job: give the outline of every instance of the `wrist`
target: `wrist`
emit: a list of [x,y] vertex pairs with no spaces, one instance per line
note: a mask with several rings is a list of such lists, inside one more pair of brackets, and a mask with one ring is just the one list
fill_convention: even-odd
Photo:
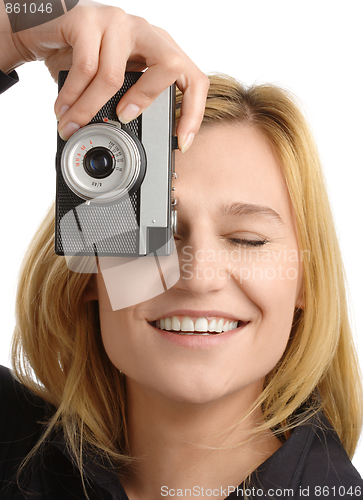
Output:
[[13,51],[10,43],[10,50],[7,50],[7,44],[2,41],[1,45],[1,49],[2,53],[0,55],[0,69],[3,73],[8,74],[15,69],[21,65],[25,62],[21,55],[15,50]]

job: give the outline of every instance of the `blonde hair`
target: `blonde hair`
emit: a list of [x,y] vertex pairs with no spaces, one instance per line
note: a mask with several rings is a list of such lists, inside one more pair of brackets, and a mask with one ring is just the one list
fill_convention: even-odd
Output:
[[[257,85],[247,88],[237,81],[224,75],[211,75],[203,126],[226,122],[243,123],[259,129],[270,142],[280,162],[295,213],[299,243],[303,258],[305,310],[296,310],[289,343],[279,363],[266,377],[264,389],[255,406],[261,405],[266,422],[256,432],[269,428],[288,437],[290,430],[308,418],[311,408],[298,416],[295,411],[314,396],[313,412],[322,408],[338,434],[348,455],[352,457],[358,441],[362,420],[362,391],[358,363],[349,322],[343,266],[318,154],[305,119],[289,93],[272,85]],[[30,246],[22,267],[17,294],[16,325],[12,348],[13,366],[17,377],[32,390],[55,406],[56,412],[47,426],[46,436],[57,426],[62,427],[69,446],[82,470],[82,449],[90,447],[108,456],[114,465],[121,467],[131,462],[127,438],[124,377],[112,364],[103,347],[100,331],[97,303],[83,302],[83,294],[91,275],[74,273],[68,270],[65,259],[54,254],[54,210],[52,206]],[[180,109],[180,93],[176,99]]]

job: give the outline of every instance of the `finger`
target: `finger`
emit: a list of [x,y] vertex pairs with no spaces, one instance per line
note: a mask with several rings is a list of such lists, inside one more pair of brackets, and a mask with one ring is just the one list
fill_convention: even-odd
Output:
[[139,62],[143,61],[148,68],[136,83],[127,91],[118,104],[116,111],[121,122],[127,123],[142,113],[161,92],[174,83],[184,69],[185,65],[185,59],[182,53],[157,32],[158,31],[146,21],[140,18],[136,18],[132,17],[133,27],[130,31],[133,35],[133,45],[130,54],[130,59]]
[[198,131],[203,120],[206,100],[210,83],[208,77],[203,73],[199,69],[193,62],[177,45],[168,32],[158,27],[154,27],[160,34],[173,45],[177,47],[184,55],[186,62],[186,67],[184,72],[178,79],[176,83],[179,89],[184,93],[181,108],[181,116],[177,128],[177,132],[179,149],[184,153],[191,145],[195,135]]
[[175,69],[160,63],[148,68],[139,79],[125,94],[116,108],[116,112],[121,122],[125,124],[134,119],[142,113],[163,91],[174,83],[179,73],[180,69]]
[[70,69],[66,80],[55,102],[54,111],[59,121],[65,113],[62,109],[65,105],[69,110],[79,98],[93,79],[98,70],[101,39],[101,35],[98,33],[87,34],[81,31],[74,43],[73,50],[73,56],[72,65]]
[[125,43],[119,44],[115,44],[116,37],[108,30],[104,35],[99,54],[99,64],[97,72],[92,80],[71,108],[61,119],[59,123],[59,132],[62,138],[66,140],[79,128],[85,126],[121,87],[124,80],[125,68],[128,55],[128,49]]
[[203,119],[207,95],[209,87],[209,80],[207,76],[201,72],[196,66],[191,72],[192,76],[187,78],[184,73],[177,81],[178,88],[184,93],[181,106],[181,114],[176,131],[178,139],[178,144],[179,148],[182,152],[186,152],[192,144],[195,136],[199,129]]
[[[140,44],[144,39],[139,37],[139,51],[147,55],[146,58],[149,68],[133,88],[129,90],[121,100],[118,107],[120,121],[126,121],[135,118],[135,112],[140,108],[136,116],[144,110],[160,92],[176,80],[178,87],[184,94],[182,103],[181,116],[177,130],[179,148],[184,152],[190,147],[195,135],[198,131],[204,115],[205,104],[209,85],[209,80],[206,75],[201,72],[193,62],[180,48],[167,32],[160,28],[152,26],[152,31],[148,33],[147,45]],[[130,114],[125,116],[127,108],[130,104]],[[143,32],[148,32],[144,27]],[[150,61],[154,61],[152,67]]]

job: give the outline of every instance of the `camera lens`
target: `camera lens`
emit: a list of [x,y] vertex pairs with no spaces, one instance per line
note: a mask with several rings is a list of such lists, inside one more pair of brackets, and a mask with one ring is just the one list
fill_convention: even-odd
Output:
[[63,177],[69,188],[79,197],[94,203],[106,203],[115,201],[137,189],[143,181],[146,169],[146,157],[144,149],[139,139],[128,131],[124,130],[120,126],[109,123],[97,123],[89,124],[75,132],[64,146],[60,162]]
[[104,147],[95,147],[88,151],[85,155],[83,164],[86,171],[90,176],[98,179],[108,177],[113,171],[115,166],[114,157],[112,153],[108,149]]

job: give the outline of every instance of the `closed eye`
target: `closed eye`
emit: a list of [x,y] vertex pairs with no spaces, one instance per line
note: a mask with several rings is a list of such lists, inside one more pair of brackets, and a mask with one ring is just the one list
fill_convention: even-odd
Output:
[[260,247],[266,244],[268,240],[264,239],[263,240],[259,239],[256,239],[256,240],[233,238],[229,240],[232,244],[242,246],[256,247]]
[[[266,239],[258,239],[238,238],[228,238],[227,241],[233,245],[235,245],[247,247],[261,247],[267,243],[269,241]],[[174,239],[178,241],[182,239],[183,238],[179,235],[174,233]]]

